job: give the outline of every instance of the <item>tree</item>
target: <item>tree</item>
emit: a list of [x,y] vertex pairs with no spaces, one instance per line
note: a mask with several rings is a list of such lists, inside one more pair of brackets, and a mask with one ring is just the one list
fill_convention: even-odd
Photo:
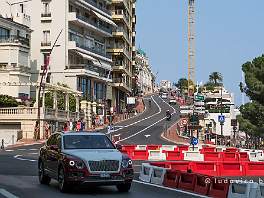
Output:
[[179,90],[180,88],[180,90],[182,93],[186,90],[188,90],[188,80],[185,78],[180,78],[176,84],[176,86]]
[[[65,101],[65,96],[64,92],[59,90],[58,92],[57,90],[57,101],[58,109],[61,110],[65,110],[65,105],[66,99]],[[53,108],[53,93],[49,92],[45,94],[45,106],[48,108]],[[69,110],[73,112],[75,112],[76,108],[76,103],[75,96],[73,94],[69,94]],[[58,83],[58,85],[67,88],[69,88],[66,84],[62,84]]]
[[251,99],[251,102],[241,106],[240,109],[241,114],[238,118],[240,126],[240,130],[244,131],[248,134],[253,138],[253,144],[258,146],[258,137],[263,136],[264,128],[264,55],[256,58],[251,62],[247,62],[242,65],[242,69],[245,75],[245,81],[246,85],[244,86],[241,82],[239,86],[242,92],[245,92],[247,96]]
[[209,76],[209,82],[215,83],[214,84],[215,86],[219,86],[222,82],[223,81],[223,77],[221,73],[217,72],[212,72]]
[[16,107],[20,104],[16,101],[16,99],[10,96],[6,95],[0,95],[0,106],[1,108],[6,107]]

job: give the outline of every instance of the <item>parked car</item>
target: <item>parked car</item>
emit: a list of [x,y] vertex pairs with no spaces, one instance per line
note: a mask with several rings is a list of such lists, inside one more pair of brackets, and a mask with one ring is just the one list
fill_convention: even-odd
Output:
[[101,133],[83,132],[67,132],[63,133],[56,133],[50,136],[50,137],[40,151],[38,162],[39,182],[42,184],[49,184],[52,178],[59,182],[59,188],[61,192],[68,192],[73,186],[80,185],[115,185],[120,192],[128,192],[130,189],[134,173],[131,160],[127,155],[120,152],[120,147],[113,144],[107,136]]
[[163,99],[167,99],[168,97],[168,93],[162,93],[161,98]]
[[169,103],[169,104],[174,105],[178,104],[177,103],[176,99],[174,98],[170,98]]

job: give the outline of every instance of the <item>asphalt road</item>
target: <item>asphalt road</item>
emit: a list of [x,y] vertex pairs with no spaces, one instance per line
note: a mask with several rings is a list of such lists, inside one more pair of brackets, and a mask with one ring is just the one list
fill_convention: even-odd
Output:
[[[37,174],[37,165],[38,151],[41,145],[36,145],[24,146],[6,150],[4,151],[0,151],[0,198],[42,198],[53,197],[51,198],[70,197],[94,197],[96,196],[112,198],[125,197],[142,197],[146,198],[165,197],[179,197],[183,198],[196,197],[191,194],[187,194],[174,190],[142,183],[138,179],[138,173],[142,162],[138,161],[134,162],[134,168],[136,173],[130,193],[119,193],[115,187],[81,188],[74,189],[70,194],[61,194],[58,189],[58,183],[53,180],[49,186],[41,185],[39,184]],[[153,96],[145,99],[147,106],[146,110],[141,114],[134,118],[117,124],[117,125],[123,127],[116,131],[112,135],[120,135],[121,140],[120,144],[172,144],[162,139],[160,135],[165,128],[173,124],[179,117],[178,106],[171,107],[163,100],[157,96]],[[171,121],[167,121],[165,118],[165,113],[168,108],[171,112],[175,111]],[[151,107],[148,106],[148,102],[149,98],[153,101]],[[106,133],[108,131],[104,130],[102,131]]]

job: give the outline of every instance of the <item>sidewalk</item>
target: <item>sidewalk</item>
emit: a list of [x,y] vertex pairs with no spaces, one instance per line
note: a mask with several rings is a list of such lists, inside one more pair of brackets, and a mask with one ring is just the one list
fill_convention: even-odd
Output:
[[178,135],[179,127],[178,125],[179,121],[177,122],[161,134],[161,137],[166,140],[172,142],[176,144],[179,144],[190,145],[190,141],[189,138],[185,138],[181,136]]
[[46,140],[40,140],[36,141],[33,139],[22,139],[20,140],[16,143],[17,144],[7,146],[7,147],[4,148],[7,149],[14,148],[16,147],[25,146],[37,144],[41,144],[45,143]]

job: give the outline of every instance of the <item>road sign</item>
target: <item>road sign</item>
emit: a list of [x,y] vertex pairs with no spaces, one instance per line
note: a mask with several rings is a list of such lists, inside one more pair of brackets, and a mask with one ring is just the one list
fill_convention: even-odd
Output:
[[218,118],[218,122],[223,123],[225,122],[225,116],[223,115],[219,115]]
[[237,119],[231,119],[231,126],[232,126],[236,127],[237,125]]
[[193,145],[197,145],[198,143],[198,139],[194,137],[193,137],[191,141],[192,146]]
[[204,96],[202,95],[195,95],[195,100],[198,101],[204,101]]

